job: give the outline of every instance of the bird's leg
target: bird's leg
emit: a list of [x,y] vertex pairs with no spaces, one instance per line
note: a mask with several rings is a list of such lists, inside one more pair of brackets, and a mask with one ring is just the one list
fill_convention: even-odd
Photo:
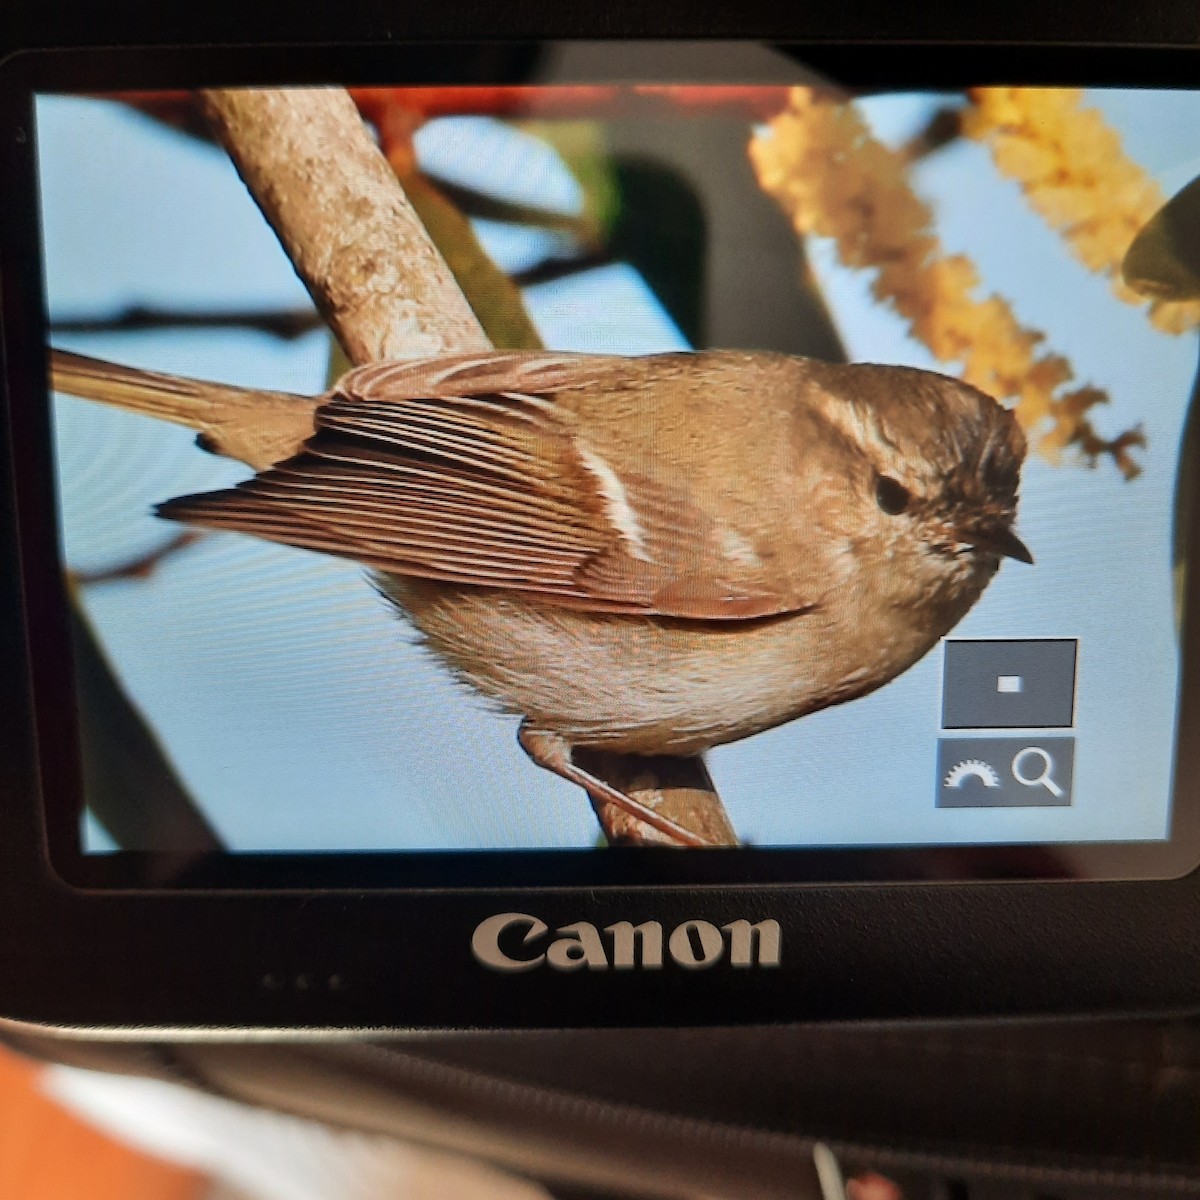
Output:
[[594,799],[616,805],[637,819],[649,825],[674,841],[687,846],[695,847],[711,845],[706,840],[581,768],[572,759],[570,744],[559,734],[532,727],[527,721],[523,721],[518,731],[518,741],[522,748],[536,764],[585,789]]

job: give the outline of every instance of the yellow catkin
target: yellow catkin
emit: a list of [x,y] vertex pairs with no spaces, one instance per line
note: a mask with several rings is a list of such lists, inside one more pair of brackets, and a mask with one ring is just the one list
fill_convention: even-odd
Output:
[[1066,446],[1077,446],[1092,462],[1099,454],[1110,454],[1128,478],[1140,470],[1129,451],[1142,440],[1134,430],[1110,442],[1099,436],[1086,417],[1089,409],[1108,400],[1103,391],[1089,386],[1060,391],[1074,377],[1069,362],[1059,355],[1039,352],[1045,335],[1019,324],[1008,302],[999,296],[975,299],[979,281],[969,257],[946,254],[933,228],[933,211],[909,186],[907,158],[873,138],[857,108],[805,87],[791,91],[787,109],[751,139],[749,154],[761,186],[782,206],[799,234],[832,238],[844,265],[876,272],[871,288],[876,299],[893,308],[940,361],[960,363],[962,378],[999,399],[1015,398],[1015,413],[1044,456],[1057,462]]
[[969,91],[970,105],[963,114],[963,133],[989,146],[998,170],[1018,183],[1034,211],[1064,238],[1077,258],[1088,268],[1111,279],[1115,295],[1128,304],[1147,305],[1150,321],[1163,332],[1182,333],[1200,324],[1200,302],[1151,301],[1124,285],[1119,268],[1134,237],[1165,203],[1163,193],[1142,167],[1125,154],[1120,138],[1097,109],[1085,107],[1081,90],[1060,88],[979,88]]

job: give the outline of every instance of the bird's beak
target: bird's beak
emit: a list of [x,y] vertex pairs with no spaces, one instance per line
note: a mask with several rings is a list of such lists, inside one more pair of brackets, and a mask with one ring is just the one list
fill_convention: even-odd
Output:
[[991,552],[1018,560],[1027,564],[1033,564],[1034,560],[1030,551],[1015,533],[1006,524],[962,530],[960,534],[962,540],[980,550]]

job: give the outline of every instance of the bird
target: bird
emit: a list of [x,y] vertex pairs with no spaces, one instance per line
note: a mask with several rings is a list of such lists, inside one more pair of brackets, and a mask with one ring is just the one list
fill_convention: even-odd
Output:
[[633,755],[694,755],[870,693],[890,682],[924,656],[976,603],[1004,560],[1034,561],[1014,529],[1026,441],[1012,412],[979,389],[937,372],[890,364],[834,363],[765,351],[704,350],[638,356],[502,350],[377,362],[353,368],[320,397],[254,390],[154,373],[53,350],[50,371],[53,390],[149,414],[196,429],[201,447],[251,466],[254,476],[231,488],[167,499],[155,509],[162,518],[355,560],[455,677],[519,720],[518,741],[533,761],[631,813],[684,845],[702,840],[575,764],[572,751],[583,748]]

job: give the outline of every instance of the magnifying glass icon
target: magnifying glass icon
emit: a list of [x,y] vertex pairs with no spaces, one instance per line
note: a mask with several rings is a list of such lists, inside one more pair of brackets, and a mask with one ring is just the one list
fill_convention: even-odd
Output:
[[[1050,777],[1054,764],[1053,758],[1044,748],[1031,746],[1023,749],[1014,756],[1011,766],[1012,773],[1017,782],[1027,787],[1043,787],[1057,799],[1061,799],[1065,791]],[[1030,759],[1041,759],[1040,773],[1031,777],[1023,772],[1023,764]]]

